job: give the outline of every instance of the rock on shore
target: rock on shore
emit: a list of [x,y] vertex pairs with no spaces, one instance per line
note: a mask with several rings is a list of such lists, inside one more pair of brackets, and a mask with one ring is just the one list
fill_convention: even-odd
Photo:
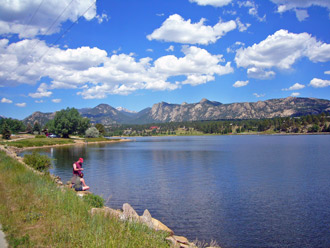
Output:
[[104,216],[109,216],[117,218],[124,221],[137,222],[142,223],[153,229],[157,231],[165,231],[170,235],[165,239],[170,243],[171,247],[180,248],[198,248],[193,242],[189,242],[187,238],[180,236],[176,236],[172,230],[164,224],[158,220],[152,217],[150,213],[146,208],[142,216],[139,216],[130,204],[126,203],[123,206],[122,210],[118,210],[112,209],[108,207],[98,208],[92,208],[90,212],[92,216],[96,214],[104,214]]

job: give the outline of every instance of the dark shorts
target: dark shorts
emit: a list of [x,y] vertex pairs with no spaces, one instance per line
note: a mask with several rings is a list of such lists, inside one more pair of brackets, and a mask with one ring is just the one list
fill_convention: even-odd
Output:
[[75,188],[75,191],[83,191],[83,188],[81,187],[77,188]]

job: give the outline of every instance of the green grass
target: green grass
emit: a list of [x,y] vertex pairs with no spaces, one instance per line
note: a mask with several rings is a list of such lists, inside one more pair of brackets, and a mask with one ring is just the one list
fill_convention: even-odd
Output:
[[169,247],[168,243],[165,241],[166,233],[162,232],[157,232],[141,224],[124,222],[111,218],[106,218],[100,215],[90,216],[89,211],[91,207],[88,203],[76,196],[75,192],[68,190],[60,190],[50,178],[51,177],[37,175],[1,151],[0,156],[0,222],[2,225],[8,241],[11,247]]
[[2,145],[12,146],[20,148],[31,147],[37,147],[53,145],[62,144],[70,144],[74,143],[74,141],[70,139],[54,138],[35,138],[33,139],[26,139],[14,141],[6,142],[1,142]]

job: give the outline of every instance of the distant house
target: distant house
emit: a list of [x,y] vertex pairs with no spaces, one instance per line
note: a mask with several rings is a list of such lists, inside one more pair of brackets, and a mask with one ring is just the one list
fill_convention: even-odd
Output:
[[156,126],[152,126],[151,125],[150,130],[156,130],[160,129],[160,127]]

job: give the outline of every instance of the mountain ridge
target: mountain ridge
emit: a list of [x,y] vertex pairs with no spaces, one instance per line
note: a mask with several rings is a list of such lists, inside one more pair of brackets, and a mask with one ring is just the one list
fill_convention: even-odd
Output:
[[[152,107],[149,107],[138,112],[130,112],[119,110],[107,104],[100,104],[93,108],[77,109],[83,117],[90,118],[92,123],[100,123],[104,125],[119,124],[139,124],[156,123],[173,122],[194,121],[209,120],[232,119],[258,119],[280,117],[292,117],[310,114],[317,114],[323,112],[330,112],[330,100],[313,98],[287,97],[288,98],[269,99],[269,100],[253,102],[240,102],[223,104],[219,102],[209,100],[204,98],[200,101],[196,103],[189,103],[175,104],[164,102],[155,103]],[[48,119],[54,118],[55,113],[42,113],[38,111],[23,120],[26,124],[41,120],[41,126]]]

